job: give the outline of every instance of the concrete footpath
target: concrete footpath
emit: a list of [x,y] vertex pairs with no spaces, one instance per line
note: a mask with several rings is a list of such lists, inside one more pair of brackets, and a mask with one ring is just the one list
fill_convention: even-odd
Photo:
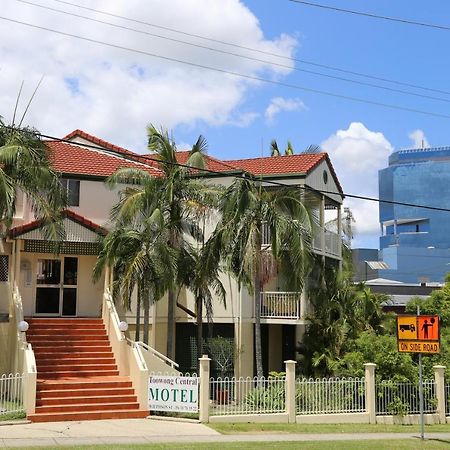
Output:
[[[33,446],[84,445],[113,444],[122,445],[131,444],[168,443],[197,443],[218,442],[299,441],[360,440],[417,439],[417,433],[370,433],[308,434],[273,434],[267,433],[223,435],[202,424],[184,421],[145,419],[130,419],[126,420],[111,420],[41,423],[28,423],[0,426],[0,448]],[[450,433],[431,433],[426,435],[426,439],[437,439],[450,440]]]

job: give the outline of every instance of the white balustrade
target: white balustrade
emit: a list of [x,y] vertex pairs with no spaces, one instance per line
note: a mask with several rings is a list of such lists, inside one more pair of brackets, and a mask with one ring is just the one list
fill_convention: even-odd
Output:
[[272,292],[266,291],[261,293],[261,310],[260,308],[261,318],[274,319],[300,319],[300,300],[301,294],[298,292]]

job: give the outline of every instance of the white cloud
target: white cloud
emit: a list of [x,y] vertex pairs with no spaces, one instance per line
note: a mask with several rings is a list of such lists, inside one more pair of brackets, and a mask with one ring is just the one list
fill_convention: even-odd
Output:
[[304,104],[300,99],[296,98],[292,98],[274,97],[268,106],[265,111],[265,115],[266,121],[269,124],[273,123],[275,119],[275,116],[281,112],[286,111],[291,112],[306,108]]
[[[378,198],[378,170],[387,166],[389,154],[393,151],[393,147],[381,132],[375,132],[367,129],[365,125],[358,122],[352,122],[346,130],[339,130],[323,142],[321,146],[329,155],[345,193]],[[379,234],[378,207],[378,202],[348,198],[345,201],[345,205],[350,207],[355,218],[356,242],[360,242],[361,236],[372,237]]]
[[424,131],[420,129],[413,130],[408,136],[411,140],[414,147],[415,148],[420,148],[424,147],[425,148],[430,147],[430,145],[424,133]]
[[[145,148],[145,125],[152,122],[170,129],[180,125],[194,126],[199,122],[217,126],[227,124],[247,127],[258,114],[245,108],[245,99],[250,90],[259,88],[260,82],[125,51],[3,21],[0,30],[0,114],[10,119],[20,82],[25,81],[24,101],[44,73],[45,79],[27,117],[27,122],[48,134],[62,135],[78,127],[116,143],[140,150]],[[139,0],[91,0],[89,7],[191,33],[291,57],[298,41],[292,36],[282,35],[273,39],[266,39],[256,16],[240,0],[225,0],[218,2],[207,0],[172,0],[169,8],[166,1],[143,2]],[[2,16],[82,36],[171,58],[255,76],[282,77],[291,72],[292,67],[281,67],[218,53],[96,23],[19,3],[12,0],[2,0]],[[65,5],[58,4],[53,7],[161,35],[230,51],[229,47],[164,30],[114,19]]]

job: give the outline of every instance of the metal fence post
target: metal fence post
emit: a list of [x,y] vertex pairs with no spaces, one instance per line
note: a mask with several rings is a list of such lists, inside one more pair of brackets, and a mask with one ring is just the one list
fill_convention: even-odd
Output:
[[446,423],[446,405],[445,382],[444,370],[447,367],[440,365],[433,366],[435,379],[435,391],[437,402],[437,406],[436,410],[439,416],[439,423],[444,424]]
[[288,416],[288,423],[296,423],[296,402],[295,375],[295,371],[296,361],[288,360],[284,361],[285,365],[286,374],[285,395],[285,402],[286,412]]
[[365,371],[365,385],[366,407],[366,411],[369,416],[369,424],[376,424],[376,397],[375,376],[375,372],[376,364],[372,363],[364,363]]
[[203,357],[199,358],[200,366],[200,372],[199,374],[200,380],[199,415],[199,421],[202,423],[209,423],[209,412],[210,390],[210,363],[211,359],[207,355],[203,355]]

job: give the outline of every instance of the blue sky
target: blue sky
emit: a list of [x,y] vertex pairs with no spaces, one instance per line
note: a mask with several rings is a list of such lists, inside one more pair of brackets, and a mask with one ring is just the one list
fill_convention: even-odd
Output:
[[[270,140],[274,138],[283,146],[289,138],[297,152],[311,144],[320,144],[328,152],[346,192],[377,197],[377,171],[384,166],[391,151],[425,141],[432,145],[448,145],[448,119],[429,116],[334,98],[272,84],[258,83],[71,38],[5,21],[0,21],[0,103],[4,109],[0,114],[9,120],[21,81],[26,82],[21,109],[40,78],[45,77],[26,120],[45,133],[63,136],[76,127],[139,152],[145,151],[145,125],[150,122],[169,128],[182,149],[202,134],[208,139],[211,154],[226,159],[267,155]],[[252,0],[155,0],[143,1],[72,0],[76,4],[220,40],[341,68],[450,92],[447,73],[449,63],[445,52],[450,40],[450,32],[366,18],[308,7],[285,0],[270,1]],[[450,115],[450,95],[382,83],[386,86],[439,97],[443,102],[371,88],[297,71],[244,60],[174,43],[20,3],[16,0],[2,0],[2,16],[139,50],[272,80],[403,107]],[[365,0],[319,0],[324,4],[446,25],[450,10],[449,2],[409,0]],[[348,201],[356,217],[354,246],[377,247],[378,220],[376,203]],[[198,39],[95,13],[51,0],[35,0],[37,4],[174,38],[233,51],[245,52]],[[373,83],[379,82],[298,63],[296,67]],[[256,58],[276,60],[262,54],[255,54]]]

